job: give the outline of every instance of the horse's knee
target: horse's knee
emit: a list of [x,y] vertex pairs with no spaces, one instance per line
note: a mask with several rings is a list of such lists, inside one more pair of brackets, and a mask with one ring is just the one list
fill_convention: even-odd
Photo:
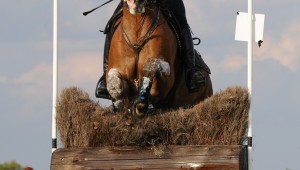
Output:
[[107,84],[107,89],[110,95],[115,99],[119,99],[123,98],[125,93],[126,87],[126,83],[121,78],[121,76],[117,69],[111,68],[108,73]]
[[146,63],[143,69],[143,76],[145,76],[154,79],[152,78],[164,76],[169,76],[170,74],[170,66],[168,62],[164,61],[165,60],[158,58],[154,58],[156,59],[152,59]]

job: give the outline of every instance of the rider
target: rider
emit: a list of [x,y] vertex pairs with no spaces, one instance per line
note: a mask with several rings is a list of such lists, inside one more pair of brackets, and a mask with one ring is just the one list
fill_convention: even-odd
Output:
[[[162,5],[171,11],[175,16],[179,22],[181,29],[185,54],[184,55],[183,60],[186,72],[186,78],[187,86],[190,92],[196,92],[199,88],[205,81],[205,79],[197,66],[196,68],[196,61],[193,42],[189,25],[188,25],[185,13],[185,8],[182,0],[160,0]],[[109,96],[106,86],[106,81],[105,76],[108,65],[109,50],[112,34],[109,29],[105,32],[106,36],[104,47],[103,64],[103,74],[97,84],[95,95],[98,97]],[[122,10],[122,0],[117,7],[112,18],[114,18],[117,13]]]

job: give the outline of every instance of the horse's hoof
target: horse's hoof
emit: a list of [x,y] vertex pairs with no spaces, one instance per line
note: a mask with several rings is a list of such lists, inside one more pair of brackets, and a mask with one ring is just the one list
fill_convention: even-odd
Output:
[[145,103],[141,101],[138,101],[134,102],[134,103],[132,107],[132,115],[138,118],[142,118],[146,116],[148,109],[148,105]]

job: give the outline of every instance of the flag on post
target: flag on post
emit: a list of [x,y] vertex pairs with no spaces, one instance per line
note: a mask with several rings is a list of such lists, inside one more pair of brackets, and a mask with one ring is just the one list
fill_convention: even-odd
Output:
[[[248,13],[242,12],[237,12],[236,29],[235,36],[235,40],[240,41],[248,41],[249,38],[248,37],[250,32],[249,30]],[[263,35],[264,25],[265,15],[263,14],[254,14],[254,25],[253,40],[256,42],[263,41]]]

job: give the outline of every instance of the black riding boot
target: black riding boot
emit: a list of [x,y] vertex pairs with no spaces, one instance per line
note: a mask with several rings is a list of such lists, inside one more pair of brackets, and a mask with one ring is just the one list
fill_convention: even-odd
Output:
[[111,98],[109,93],[108,92],[106,84],[106,73],[108,65],[108,61],[109,51],[111,39],[111,34],[109,31],[106,35],[106,37],[104,47],[103,64],[103,74],[98,82],[96,87],[95,96],[98,98],[104,98],[109,99]]
[[196,61],[194,49],[194,46],[190,30],[189,26],[187,25],[186,27],[182,29],[182,32],[183,42],[185,46],[184,51],[185,49],[185,55],[183,58],[185,66],[186,72],[186,81],[188,89],[190,93],[197,92],[200,87],[204,85],[205,85],[205,78],[198,67],[196,67]]

